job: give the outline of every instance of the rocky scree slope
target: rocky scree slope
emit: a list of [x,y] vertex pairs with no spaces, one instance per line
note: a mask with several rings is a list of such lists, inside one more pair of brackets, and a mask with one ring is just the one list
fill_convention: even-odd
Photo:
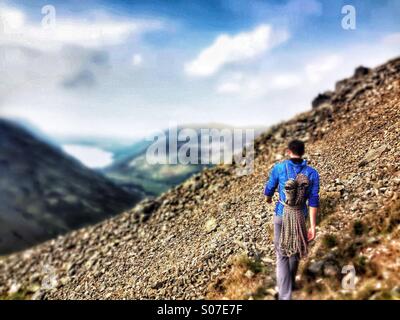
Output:
[[[52,299],[94,299],[167,298],[184,299],[215,298],[255,298],[272,299],[274,294],[274,253],[272,243],[272,228],[273,206],[266,203],[263,194],[263,187],[273,163],[281,159],[288,139],[299,138],[307,142],[307,160],[319,170],[321,178],[321,212],[317,229],[318,235],[312,246],[310,255],[301,265],[300,281],[304,288],[295,295],[300,299],[349,297],[354,298],[394,297],[398,291],[399,215],[400,149],[400,57],[372,70],[364,68],[352,77],[338,83],[335,91],[327,93],[324,99],[315,102],[312,110],[271,128],[255,141],[254,173],[244,176],[235,175],[238,164],[207,169],[156,199],[144,202],[127,212],[99,224],[75,231],[32,249],[0,260],[0,291],[3,297],[23,293],[25,297]],[[340,268],[349,264],[354,265],[357,272],[356,290],[342,293]],[[53,288],[44,288],[42,284],[48,270],[47,266],[51,266],[57,279]],[[237,273],[237,256],[245,257],[247,269]]]

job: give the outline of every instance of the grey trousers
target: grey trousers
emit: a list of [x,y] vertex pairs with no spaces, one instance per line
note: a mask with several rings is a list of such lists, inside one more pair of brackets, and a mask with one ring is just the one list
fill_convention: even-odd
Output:
[[274,215],[274,244],[277,258],[276,265],[277,284],[278,288],[279,300],[290,300],[292,295],[292,291],[295,283],[295,279],[300,259],[298,254],[288,257],[282,256],[279,249],[279,242],[282,224],[282,217]]

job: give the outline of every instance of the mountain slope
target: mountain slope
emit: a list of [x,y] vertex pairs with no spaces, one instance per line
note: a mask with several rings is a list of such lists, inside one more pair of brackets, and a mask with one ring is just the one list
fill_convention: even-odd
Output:
[[89,223],[94,223],[121,212],[141,199],[141,194],[130,194],[122,190],[100,175],[86,168],[76,161],[64,154],[57,148],[46,143],[31,135],[28,131],[9,121],[0,119],[0,250],[1,254],[25,248]]
[[[377,68],[356,73],[353,77],[338,83],[335,92],[324,93],[325,98],[315,101],[313,110],[299,115],[293,119],[275,126],[260,136],[255,143],[255,171],[247,176],[235,176],[236,165],[215,167],[204,171],[153,201],[145,203],[125,213],[94,226],[75,231],[20,254],[9,256],[0,261],[0,292],[4,295],[23,293],[28,297],[41,298],[187,298],[272,298],[274,293],[274,257],[271,226],[274,207],[266,204],[263,194],[263,187],[273,164],[282,157],[288,139],[296,137],[307,141],[307,160],[319,170],[321,178],[321,209],[316,239],[312,246],[310,256],[301,264],[301,279],[304,289],[297,294],[297,298],[367,298],[392,297],[397,293],[399,238],[400,126],[400,57]],[[341,292],[341,267],[354,264],[357,272],[356,291]],[[47,266],[54,268],[55,284],[51,289],[39,286],[47,275]]]

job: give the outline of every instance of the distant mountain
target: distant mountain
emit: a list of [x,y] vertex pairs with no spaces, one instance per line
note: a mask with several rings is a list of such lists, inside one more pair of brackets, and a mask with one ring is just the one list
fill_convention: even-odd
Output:
[[84,225],[94,223],[116,214],[130,207],[143,198],[144,194],[140,191],[128,192],[117,186],[99,173],[86,168],[76,160],[65,154],[58,148],[46,142],[22,127],[8,120],[0,119],[0,254],[6,253],[22,249]]
[[[151,164],[147,161],[146,156],[147,149],[155,142],[148,139],[144,139],[124,148],[120,148],[115,154],[113,163],[109,166],[101,170],[105,175],[117,183],[129,189],[132,183],[134,187],[141,186],[144,191],[150,195],[158,195],[181,183],[191,176],[203,170],[205,168],[213,165],[209,163],[202,164],[200,160],[198,164]],[[209,151],[209,148],[205,147],[201,144],[201,129],[227,129],[231,131],[235,128],[220,124],[215,124],[203,125],[194,124],[178,127],[177,130],[178,135],[184,129],[193,129],[196,133],[196,140],[177,141],[177,147],[170,152],[169,147],[169,130],[162,131],[165,139],[156,142],[158,144],[165,144],[166,148],[166,155],[174,157],[183,145],[189,143],[189,146],[198,146],[198,159],[201,159],[201,155],[202,151]],[[262,132],[262,128],[255,129],[255,136]],[[231,143],[226,141],[222,142],[221,149],[225,145]]]

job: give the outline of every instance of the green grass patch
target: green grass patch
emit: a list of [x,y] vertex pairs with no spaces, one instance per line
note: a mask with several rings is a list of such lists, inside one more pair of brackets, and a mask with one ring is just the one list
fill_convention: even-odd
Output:
[[30,297],[29,293],[25,290],[20,290],[14,293],[10,294],[8,294],[0,295],[0,300],[29,300],[30,298]]
[[360,220],[356,220],[353,224],[352,228],[353,230],[353,234],[357,236],[361,236],[366,231],[366,227],[365,226]]
[[253,259],[248,257],[248,256],[244,254],[240,256],[239,255],[237,262],[238,265],[244,267],[249,270],[256,274],[262,272],[264,272],[266,268],[265,267],[261,260],[257,259]]
[[327,234],[323,237],[322,241],[324,246],[329,249],[335,247],[338,243],[337,237],[331,234]]

